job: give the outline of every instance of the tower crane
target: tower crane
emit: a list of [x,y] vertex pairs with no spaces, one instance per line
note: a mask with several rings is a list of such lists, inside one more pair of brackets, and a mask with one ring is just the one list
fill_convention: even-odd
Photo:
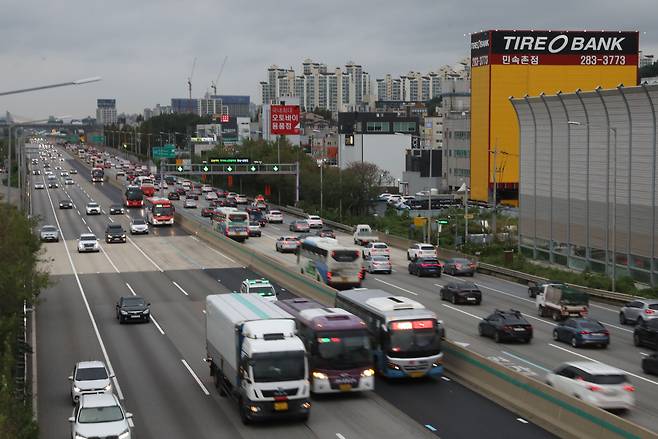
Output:
[[218,74],[215,80],[211,82],[211,88],[212,88],[214,92],[214,96],[217,96],[217,85],[220,78],[223,72],[228,56],[225,56],[222,63]]

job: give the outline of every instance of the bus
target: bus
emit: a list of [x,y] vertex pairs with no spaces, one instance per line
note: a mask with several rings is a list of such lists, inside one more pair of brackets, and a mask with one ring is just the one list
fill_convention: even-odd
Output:
[[147,222],[152,225],[174,225],[174,216],[175,208],[171,201],[166,198],[150,197],[145,199],[146,217]]
[[99,167],[96,167],[92,169],[91,174],[91,181],[94,182],[103,182],[104,180],[104,169]]
[[441,347],[441,340],[445,335],[442,324],[434,312],[425,308],[421,303],[402,296],[393,296],[384,290],[363,288],[337,292],[335,305],[363,319],[368,327],[372,342],[376,370],[385,377],[394,378],[437,376],[443,373],[443,353]]
[[213,223],[213,229],[219,233],[238,242],[242,242],[248,239],[248,231],[249,217],[247,213],[236,210],[238,209],[227,207],[229,208],[223,207],[215,210],[211,218]]
[[298,334],[304,343],[309,356],[309,374],[311,382],[311,392],[318,393],[360,392],[374,390],[374,374],[370,335],[363,320],[341,308],[328,308],[307,298],[296,298],[276,301],[276,305],[295,317]]
[[138,186],[129,185],[126,190],[124,194],[124,204],[126,208],[133,207],[142,207],[144,204],[143,200],[144,196],[143,192],[141,190]]
[[298,255],[297,262],[301,273],[313,278],[334,288],[341,289],[360,287],[363,275],[361,251],[357,248],[340,245],[335,239],[319,237],[308,237],[302,241]]

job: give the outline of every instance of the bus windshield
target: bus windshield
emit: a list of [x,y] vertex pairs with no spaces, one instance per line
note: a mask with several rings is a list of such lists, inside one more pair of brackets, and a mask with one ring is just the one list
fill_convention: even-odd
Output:
[[421,357],[435,355],[440,352],[440,335],[435,320],[431,319],[427,320],[395,321],[390,323],[388,328],[387,353],[390,357],[404,358]]
[[335,369],[339,370],[352,369],[371,365],[372,359],[370,340],[366,330],[355,330],[353,331],[326,331],[317,333],[315,343],[313,344],[312,357],[313,367],[321,369]]
[[248,220],[248,216],[246,213],[242,212],[236,213],[238,212],[234,213],[229,213],[228,216],[228,221],[232,223],[244,223],[246,224]]
[[174,210],[173,206],[165,206],[157,205],[152,208],[153,215],[160,216],[170,216],[174,214]]
[[125,194],[126,195],[126,199],[134,201],[142,200],[143,198],[143,194],[141,190],[137,188],[133,189],[128,189]]

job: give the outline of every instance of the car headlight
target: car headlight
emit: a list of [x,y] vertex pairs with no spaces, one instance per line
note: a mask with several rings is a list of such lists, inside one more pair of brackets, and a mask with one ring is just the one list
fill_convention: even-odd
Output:
[[374,376],[375,372],[374,369],[370,368],[371,369],[365,369],[365,370],[361,372],[361,376],[364,377],[370,377]]
[[122,315],[126,315],[128,314],[127,311],[124,310],[120,310],[120,312]]
[[131,430],[127,429],[118,436],[119,439],[126,439],[130,438],[130,431]]
[[112,387],[112,384],[110,383],[104,387],[104,390],[107,392],[111,391]]
[[325,373],[314,371],[312,374],[313,378],[317,379],[326,380],[328,379],[328,377]]
[[86,439],[88,438],[77,433],[75,435],[75,439]]
[[76,392],[80,392],[81,390],[80,388],[74,385],[73,387],[73,391]]
[[150,310],[148,309],[145,310],[141,313],[146,314],[150,313]]
[[127,236],[124,234],[122,234],[121,237],[124,238]]

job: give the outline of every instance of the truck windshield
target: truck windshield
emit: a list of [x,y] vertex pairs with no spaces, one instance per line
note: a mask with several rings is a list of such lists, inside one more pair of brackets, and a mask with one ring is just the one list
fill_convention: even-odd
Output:
[[396,321],[389,323],[387,355],[398,358],[409,358],[436,355],[441,352],[440,337],[435,319],[430,319],[426,320]]
[[249,293],[257,294],[263,297],[269,297],[274,296],[276,295],[273,287],[271,286],[265,286],[255,287],[253,286],[249,288]]
[[367,366],[371,364],[372,358],[370,340],[366,331],[355,330],[357,331],[333,331],[317,332],[316,338],[312,351],[312,360],[314,368],[344,370]]
[[262,354],[254,354],[252,358],[251,365],[255,382],[271,382],[301,380],[305,378],[305,356],[303,351],[293,351],[291,352],[281,352]]

